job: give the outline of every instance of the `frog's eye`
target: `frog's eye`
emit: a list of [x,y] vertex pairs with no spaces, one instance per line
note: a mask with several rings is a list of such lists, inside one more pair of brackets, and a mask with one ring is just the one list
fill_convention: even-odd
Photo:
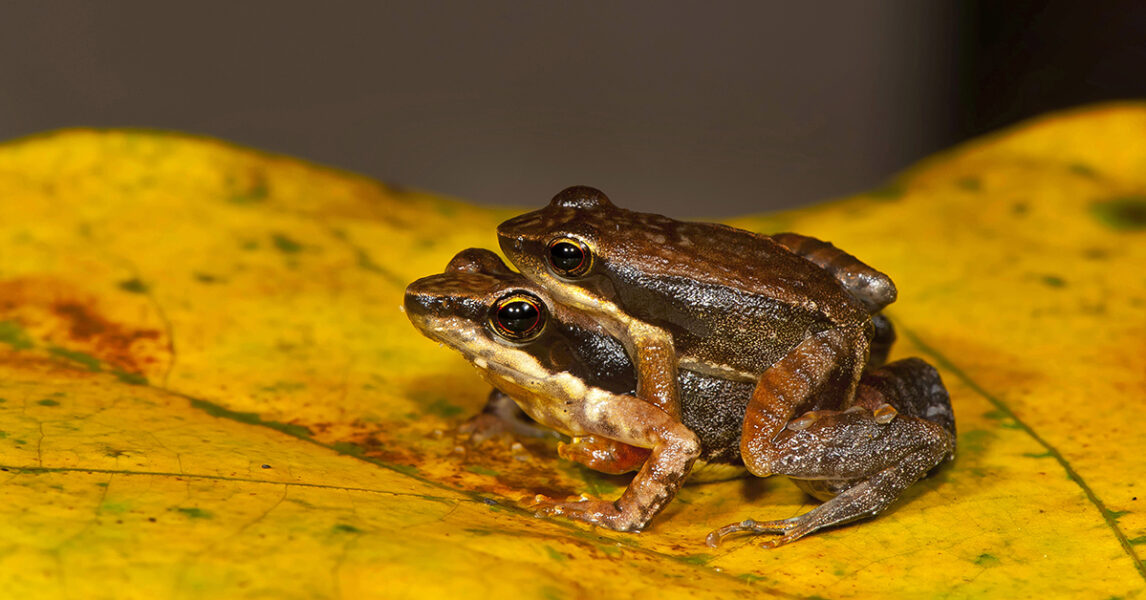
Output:
[[587,245],[578,240],[570,238],[557,238],[548,245],[548,260],[550,266],[558,276],[573,278],[587,274],[592,264],[592,255]]
[[493,330],[500,336],[508,340],[516,342],[523,342],[534,338],[539,335],[544,325],[544,306],[540,300],[530,295],[516,293],[501,299],[494,306],[490,320]]

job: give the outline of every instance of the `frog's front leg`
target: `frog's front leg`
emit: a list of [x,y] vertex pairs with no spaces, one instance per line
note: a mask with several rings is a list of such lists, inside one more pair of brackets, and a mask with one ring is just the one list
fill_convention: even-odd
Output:
[[686,478],[701,450],[698,437],[678,420],[671,417],[664,411],[635,397],[612,394],[593,388],[574,409],[569,425],[583,433],[601,436],[634,446],[651,449],[650,455],[623,494],[615,501],[588,501],[546,504],[541,507],[541,513],[562,515],[621,531],[640,531],[673,498]]
[[674,419],[679,421],[681,417],[681,407],[678,383],[677,354],[671,333],[663,329],[638,320],[628,319],[625,334],[622,339],[626,340],[626,349],[632,358],[637,375],[637,397],[658,407]]
[[864,402],[843,411],[819,411],[802,416],[791,423],[757,461],[768,465],[770,471],[804,481],[803,489],[827,502],[799,517],[769,522],[746,521],[721,528],[709,535],[708,543],[716,546],[724,536],[739,532],[780,534],[766,543],[764,547],[776,547],[823,528],[878,514],[897,498],[905,489],[955,451],[955,431],[949,398],[937,372],[920,359],[908,359],[891,364],[865,377],[857,394]]

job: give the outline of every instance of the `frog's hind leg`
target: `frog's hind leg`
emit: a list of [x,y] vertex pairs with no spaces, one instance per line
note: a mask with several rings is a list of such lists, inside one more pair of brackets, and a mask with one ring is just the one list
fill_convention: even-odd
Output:
[[757,463],[766,465],[772,472],[804,481],[802,487],[822,499],[830,497],[825,503],[799,517],[769,522],[746,521],[721,528],[709,535],[708,544],[714,545],[727,535],[740,532],[779,534],[764,547],[776,547],[823,528],[878,514],[896,499],[903,491],[954,452],[955,442],[954,420],[946,390],[934,369],[921,360],[909,359],[891,364],[864,377],[857,392],[858,403],[845,411],[819,411],[803,415],[790,423]]

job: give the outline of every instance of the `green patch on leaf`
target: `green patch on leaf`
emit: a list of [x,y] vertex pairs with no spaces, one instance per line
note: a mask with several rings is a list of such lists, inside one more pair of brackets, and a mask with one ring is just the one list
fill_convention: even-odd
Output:
[[1101,223],[1113,229],[1123,231],[1131,231],[1146,230],[1146,195],[1133,195],[1110,199],[1092,204],[1091,209],[1092,215]]
[[971,192],[977,192],[982,190],[982,185],[981,180],[977,177],[969,176],[967,177],[963,177],[956,181],[956,184],[960,189]]
[[129,511],[132,508],[130,503],[122,501],[106,501],[99,505],[99,511],[114,514],[122,514]]
[[609,556],[621,556],[624,552],[618,547],[610,545],[597,545],[596,547],[603,553]]
[[307,384],[301,382],[279,381],[271,385],[262,387],[262,391],[273,392],[293,392],[305,389]]
[[560,562],[564,562],[568,560],[568,556],[562,553],[547,545],[545,547],[547,553],[549,557],[555,561]]
[[1096,178],[1098,174],[1096,170],[1088,165],[1081,163],[1074,163],[1069,166],[1070,172],[1080,176],[1091,178]]
[[298,253],[303,250],[303,245],[284,234],[280,233],[276,233],[272,235],[272,241],[275,247],[280,251],[287,254],[293,254]]
[[336,533],[353,533],[355,534],[363,532],[358,528],[348,524],[339,523],[333,526],[332,530]]
[[102,370],[101,361],[97,358],[83,352],[75,351],[60,347],[53,346],[49,348],[49,352],[54,355],[64,359],[81,365],[94,372],[98,372]]
[[976,453],[982,452],[985,448],[988,442],[994,439],[996,435],[995,433],[984,429],[975,429],[959,435],[959,446],[962,451]]
[[495,470],[485,467],[478,465],[469,465],[465,467],[467,471],[481,475],[488,476],[498,476],[499,472]]
[[196,399],[190,399],[191,406],[208,414],[215,417],[228,419],[252,425],[264,426],[298,438],[308,439],[312,436],[309,429],[303,426],[273,421],[264,420],[256,413],[234,411],[207,401]]
[[1128,540],[1130,544],[1135,545],[1146,545],[1146,535],[1144,535]]
[[387,464],[388,467],[400,473],[407,475],[416,475],[419,473],[419,469],[417,467],[409,465],[393,464]]
[[701,553],[702,554],[693,554],[680,557],[680,561],[690,564],[699,565],[703,566],[713,559],[713,555]]
[[221,281],[219,277],[210,274],[199,272],[194,272],[193,275],[194,279],[200,283],[209,284],[219,283]]
[[122,290],[130,293],[141,294],[146,294],[150,289],[148,285],[138,278],[132,278],[120,282],[116,285]]
[[1107,517],[1113,520],[1116,520],[1130,513],[1132,511],[1120,511],[1116,510],[1106,509],[1105,513]]
[[126,371],[117,370],[112,372],[113,375],[122,382],[129,385],[146,385],[149,383],[147,378],[143,374],[124,372]]
[[987,553],[983,553],[976,558],[974,562],[977,565],[988,567],[992,567],[1000,564],[1000,560],[994,555]]
[[550,585],[546,585],[539,590],[540,596],[543,600],[566,600],[565,592],[561,589]]
[[1047,452],[1037,453],[1023,453],[1022,456],[1030,458],[1042,459],[1043,458],[1053,458],[1054,454],[1048,451]]
[[426,406],[427,410],[434,414],[444,418],[452,418],[460,415],[464,412],[463,408],[450,403],[445,398],[438,398]]
[[364,455],[365,451],[362,447],[353,443],[344,441],[338,441],[331,446],[333,450],[339,453],[351,456],[360,457]]
[[213,517],[212,513],[208,511],[195,507],[176,507],[174,510],[183,514],[193,519],[208,519]]
[[1063,278],[1056,275],[1044,275],[1041,280],[1044,284],[1050,287],[1057,288],[1062,288],[1066,286],[1066,282]]
[[259,178],[253,185],[246,189],[237,192],[228,197],[228,202],[241,205],[253,204],[265,201],[269,197],[270,193],[269,188],[265,180]]
[[55,400],[51,399],[42,399],[37,402],[38,405],[43,406],[52,407],[59,406],[59,402]]
[[0,342],[4,343],[11,346],[16,350],[25,350],[33,347],[33,343],[21,326],[17,323],[12,321],[0,321]]
[[24,327],[13,321],[0,321],[0,341],[17,350],[25,350],[32,347],[32,339],[28,337],[28,333],[24,333]]

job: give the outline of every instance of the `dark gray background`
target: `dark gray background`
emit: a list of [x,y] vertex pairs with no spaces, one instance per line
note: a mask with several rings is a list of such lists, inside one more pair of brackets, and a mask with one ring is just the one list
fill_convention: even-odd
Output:
[[1103,98],[1146,96],[1146,32],[1137,3],[1113,1],[1095,9],[1076,2],[930,2],[915,0],[822,3],[720,2],[541,3],[512,1],[300,4],[276,2],[0,2],[0,140],[68,126],[141,126],[190,131],[339,166],[390,181],[493,204],[538,205],[568,184],[583,183],[601,187],[622,205],[683,216],[722,215],[793,206],[868,189],[919,158],[969,136],[1041,111]]

